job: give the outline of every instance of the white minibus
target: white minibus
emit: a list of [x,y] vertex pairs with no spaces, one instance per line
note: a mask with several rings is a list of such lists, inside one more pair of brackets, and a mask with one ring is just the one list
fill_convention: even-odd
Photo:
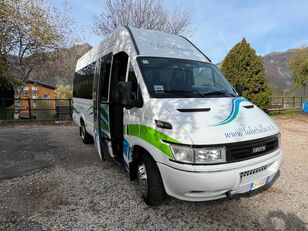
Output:
[[166,195],[189,201],[202,201],[218,199],[249,192],[274,182],[283,160],[283,155],[280,146],[280,130],[270,117],[255,105],[241,96],[241,89],[233,87],[205,54],[184,37],[151,30],[144,30],[128,27],[121,27],[109,35],[96,47],[92,49],[79,59],[76,66],[73,91],[73,119],[80,129],[80,134],[84,143],[90,143],[93,139],[99,155],[103,160],[107,154],[129,171],[130,180],[138,180],[141,194],[148,205],[159,205]]

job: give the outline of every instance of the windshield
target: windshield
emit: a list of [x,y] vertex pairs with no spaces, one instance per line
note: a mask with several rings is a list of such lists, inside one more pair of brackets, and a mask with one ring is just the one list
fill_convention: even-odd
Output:
[[214,64],[196,61],[170,58],[152,57],[139,57],[138,61],[146,86],[151,97],[156,98],[189,98],[212,97],[234,97],[236,94],[231,85],[220,72]]

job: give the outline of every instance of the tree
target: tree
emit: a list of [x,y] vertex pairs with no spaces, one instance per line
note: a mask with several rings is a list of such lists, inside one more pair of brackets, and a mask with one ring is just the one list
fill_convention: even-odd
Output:
[[187,34],[191,33],[190,28],[189,28],[192,22],[192,12],[188,9],[182,9],[166,10],[160,0],[107,0],[106,3],[105,11],[98,15],[94,16],[94,32],[101,36],[107,35],[120,26],[132,26],[138,28],[158,30],[173,34]]
[[244,37],[242,41],[235,45],[229,52],[225,58],[222,65],[221,69],[224,74],[233,85],[234,86],[240,83],[243,85],[243,96],[251,101],[260,107],[260,108],[265,109],[269,103],[270,98],[271,94],[271,90],[265,77],[265,72],[262,61],[261,57],[257,56],[255,51],[246,40]]
[[73,90],[71,86],[69,85],[63,86],[65,85],[60,85],[54,92],[56,96],[57,99],[72,99],[73,97]]
[[74,37],[73,30],[73,25],[65,9],[63,13],[59,13],[51,4],[49,0],[8,0],[4,1],[0,1],[0,27],[1,31],[0,40],[0,58],[4,57],[6,67],[1,69],[9,69],[10,77],[18,78],[23,82],[28,79],[34,68],[45,62],[48,57],[48,52],[64,47],[71,43]]
[[[5,2],[4,1],[0,1],[0,32],[1,30],[0,37],[0,88],[2,89],[6,89],[6,90],[11,87],[8,87],[11,85],[9,80],[12,79],[9,77],[11,77],[8,70],[7,60],[7,56],[9,52],[10,52],[12,48],[13,34],[14,26],[10,19],[11,18],[5,17],[9,14],[11,15],[13,11],[9,4],[5,4]],[[0,94],[1,98],[2,94]]]
[[302,49],[298,49],[291,58],[288,63],[289,68],[291,69],[293,82],[296,88],[297,87],[303,87],[304,89],[304,100],[306,97],[306,87],[308,83],[308,48],[304,48]]

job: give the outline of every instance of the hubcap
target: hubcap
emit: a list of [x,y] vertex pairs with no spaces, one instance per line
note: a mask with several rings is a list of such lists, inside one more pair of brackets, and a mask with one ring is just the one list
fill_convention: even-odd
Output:
[[143,196],[146,197],[147,195],[147,179],[146,168],[144,164],[142,162],[142,164],[138,166],[138,181],[140,190]]

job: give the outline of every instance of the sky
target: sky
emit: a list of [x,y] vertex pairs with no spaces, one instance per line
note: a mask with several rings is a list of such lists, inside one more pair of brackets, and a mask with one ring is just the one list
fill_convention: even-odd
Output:
[[[191,8],[193,18],[193,22],[192,26],[193,32],[189,39],[209,57],[215,63],[221,62],[230,49],[244,37],[256,51],[258,55],[264,55],[273,52],[286,51],[287,49],[308,46],[308,0],[205,0],[167,0],[162,1],[167,9],[178,8]],[[104,10],[105,0],[67,0],[71,10],[71,15],[79,30],[82,31],[82,42],[86,42],[93,46],[99,43],[103,38],[96,36],[92,29],[93,16],[100,13]],[[63,8],[63,0],[51,0],[53,5],[59,9]]]

